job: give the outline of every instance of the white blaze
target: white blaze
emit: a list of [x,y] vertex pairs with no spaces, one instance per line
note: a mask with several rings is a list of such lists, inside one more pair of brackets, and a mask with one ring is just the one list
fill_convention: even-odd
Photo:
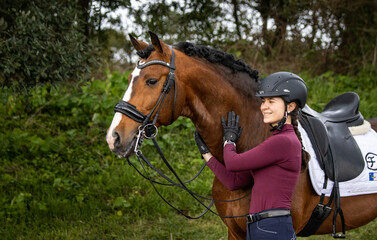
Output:
[[133,84],[135,78],[139,76],[141,69],[139,69],[136,67],[132,73],[132,78],[130,82],[130,84],[127,89],[123,98],[123,101],[129,101],[131,97],[132,92],[132,88]]
[[[113,119],[109,129],[107,133],[106,139],[110,148],[110,149],[114,149],[114,143],[116,139],[113,137],[113,133],[114,129],[118,126],[123,116],[121,113],[116,112]],[[135,78],[139,76],[141,69],[139,69],[136,67],[132,73],[132,78],[128,87],[123,98],[123,101],[129,101],[131,97],[132,93],[133,83]]]

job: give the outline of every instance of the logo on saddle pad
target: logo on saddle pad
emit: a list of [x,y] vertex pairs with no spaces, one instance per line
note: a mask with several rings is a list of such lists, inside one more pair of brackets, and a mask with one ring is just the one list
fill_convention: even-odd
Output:
[[377,181],[377,173],[371,172],[369,174],[369,181]]
[[370,152],[365,156],[365,160],[367,164],[368,169],[373,170],[377,170],[377,154],[375,154]]

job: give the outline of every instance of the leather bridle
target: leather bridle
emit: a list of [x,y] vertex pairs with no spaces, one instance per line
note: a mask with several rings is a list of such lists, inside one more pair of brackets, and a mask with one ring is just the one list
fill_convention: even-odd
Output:
[[[174,96],[172,112],[171,120],[174,121],[176,96],[177,91],[175,79],[175,53],[171,47],[171,57],[170,64],[164,61],[157,59],[151,60],[140,65],[140,61],[138,62],[137,67],[139,69],[143,69],[149,66],[154,65],[161,65],[169,68],[169,73],[164,83],[163,88],[159,97],[155,105],[148,115],[145,115],[138,110],[135,106],[127,102],[122,100],[118,102],[115,106],[115,112],[119,112],[140,123],[142,123],[139,128],[142,129],[146,128],[148,134],[152,134],[146,137],[150,138],[153,134],[154,131],[156,135],[157,127],[154,126],[158,118],[159,113],[161,109],[166,97],[170,90],[172,85],[174,84]],[[157,108],[157,111],[152,121],[151,118]]]
[[[171,120],[173,123],[175,115],[175,108],[177,89],[175,79],[175,54],[171,46],[171,55],[170,64],[164,61],[156,59],[140,64],[138,61],[137,68],[142,69],[152,65],[161,65],[169,68],[169,73],[165,81],[160,95],[155,105],[148,115],[146,115],[140,112],[134,105],[122,100],[117,103],[114,109],[115,111],[123,114],[137,122],[141,123],[138,130],[134,151],[144,172],[144,174],[126,157],[128,162],[140,175],[151,183],[156,192],[168,205],[176,210],[187,218],[191,219],[195,219],[199,218],[209,211],[223,218],[230,218],[243,217],[247,215],[237,216],[222,216],[210,209],[214,202],[231,202],[238,201],[248,196],[250,192],[240,198],[232,200],[216,200],[202,196],[193,192],[187,188],[186,183],[190,182],[197,178],[203,170],[206,165],[205,161],[197,174],[191,179],[187,181],[182,181],[167,160],[164,155],[155,138],[158,132],[156,125],[155,125],[161,109],[166,97],[171,89],[172,85],[174,85],[174,96]],[[192,217],[186,214],[181,210],[175,207],[162,196],[154,184],[158,184],[168,186],[175,186],[185,190],[188,193],[199,203],[206,208],[198,217]],[[176,182],[169,178],[158,169],[144,156],[139,148],[141,147],[144,138],[151,139],[159,154],[165,164],[173,174],[178,181]],[[153,180],[147,172],[143,162],[147,163],[146,164],[163,178],[170,183],[163,183]],[[204,204],[199,198],[211,201],[208,205]],[[154,112],[155,114],[152,121],[151,119]]]

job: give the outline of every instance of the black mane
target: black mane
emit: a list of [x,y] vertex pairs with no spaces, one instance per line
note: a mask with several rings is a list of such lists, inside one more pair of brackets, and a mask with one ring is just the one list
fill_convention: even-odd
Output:
[[[191,43],[187,42],[181,42],[173,46],[178,50],[184,53],[188,56],[196,56],[207,60],[212,63],[220,64],[231,69],[233,73],[244,72],[248,74],[249,76],[257,81],[258,79],[258,71],[251,69],[244,61],[239,59],[235,59],[233,55],[228,53],[223,52],[209,47],[199,45],[195,45]],[[153,46],[149,45],[148,47],[143,50],[137,51],[138,57],[145,59],[149,57],[154,50]]]
[[212,63],[220,64],[231,69],[233,73],[244,72],[248,74],[249,76],[257,81],[258,79],[258,71],[251,69],[243,60],[239,59],[235,59],[233,55],[228,53],[223,52],[209,47],[199,45],[195,45],[191,43],[187,42],[181,42],[173,46],[178,50],[184,52],[188,56],[196,56],[207,60]]

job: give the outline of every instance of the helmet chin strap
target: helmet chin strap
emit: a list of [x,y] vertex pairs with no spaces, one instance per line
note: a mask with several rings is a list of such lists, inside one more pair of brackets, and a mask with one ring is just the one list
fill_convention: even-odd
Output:
[[283,128],[288,116],[287,105],[287,104],[284,100],[285,106],[285,110],[284,117],[279,121],[277,125],[273,126],[272,125],[272,124],[269,125],[273,128],[269,131],[276,131],[274,130],[281,131],[282,129]]

